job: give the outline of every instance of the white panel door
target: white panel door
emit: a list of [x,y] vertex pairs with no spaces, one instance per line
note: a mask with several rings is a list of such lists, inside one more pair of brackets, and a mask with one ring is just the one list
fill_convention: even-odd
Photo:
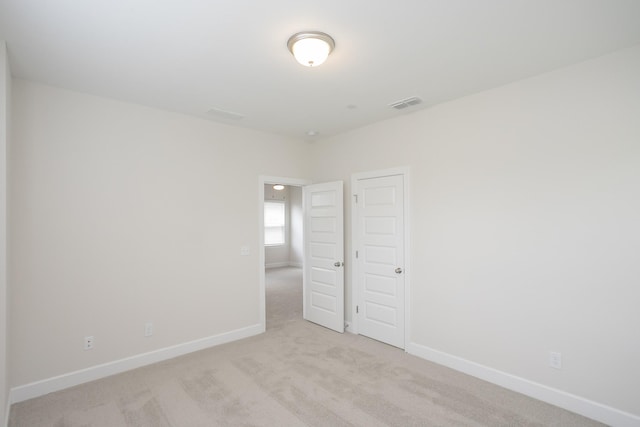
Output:
[[343,198],[343,181],[338,181],[307,186],[303,187],[304,212],[305,257],[304,264],[304,292],[303,315],[304,319],[339,332],[344,332],[344,275]]
[[358,248],[357,267],[358,305],[357,310],[359,333],[397,347],[404,348],[405,289],[404,270],[404,188],[402,175],[357,180],[356,224]]

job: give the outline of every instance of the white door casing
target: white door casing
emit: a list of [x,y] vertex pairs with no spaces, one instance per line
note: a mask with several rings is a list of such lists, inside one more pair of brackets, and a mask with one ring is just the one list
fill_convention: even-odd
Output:
[[310,321],[339,332],[344,332],[344,243],[343,198],[343,181],[332,182],[310,185],[303,187],[305,251],[304,258],[303,291],[303,318]]
[[404,175],[392,175],[357,180],[356,195],[354,232],[357,244],[356,272],[357,304],[357,313],[358,333],[400,348],[405,348],[405,226]]

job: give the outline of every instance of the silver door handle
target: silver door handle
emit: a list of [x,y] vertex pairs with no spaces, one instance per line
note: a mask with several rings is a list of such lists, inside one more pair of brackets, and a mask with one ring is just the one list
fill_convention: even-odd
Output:
[[399,267],[395,269],[395,273],[400,274],[403,272],[402,268]]
[[340,262],[338,262],[338,261],[334,263],[335,268],[336,267],[340,267],[344,265],[344,263]]

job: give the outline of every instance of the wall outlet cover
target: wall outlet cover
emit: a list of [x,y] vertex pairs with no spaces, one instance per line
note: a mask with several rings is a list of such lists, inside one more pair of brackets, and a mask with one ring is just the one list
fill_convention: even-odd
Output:
[[552,351],[550,352],[549,353],[549,366],[555,369],[561,369],[562,367],[562,354],[558,352],[554,352]]
[[94,345],[94,337],[92,336],[88,336],[84,337],[84,350],[89,350],[93,349]]
[[144,335],[145,337],[149,337],[153,335],[153,323],[151,322],[147,322],[146,324],[145,322]]

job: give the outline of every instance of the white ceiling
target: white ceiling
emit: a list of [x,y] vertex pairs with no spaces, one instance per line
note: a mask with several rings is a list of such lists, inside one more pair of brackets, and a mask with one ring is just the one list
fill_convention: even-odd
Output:
[[[0,0],[0,38],[7,41],[13,76],[74,90],[189,114],[235,125],[303,138],[310,129],[328,136],[404,113],[390,108],[387,104],[416,95],[424,101],[412,111],[504,84],[640,43],[640,0],[269,0]],[[312,70],[296,63],[286,46],[289,36],[304,29],[328,32],[336,41],[336,48],[325,64]],[[242,114],[243,119],[231,119],[205,113],[213,108]]]

